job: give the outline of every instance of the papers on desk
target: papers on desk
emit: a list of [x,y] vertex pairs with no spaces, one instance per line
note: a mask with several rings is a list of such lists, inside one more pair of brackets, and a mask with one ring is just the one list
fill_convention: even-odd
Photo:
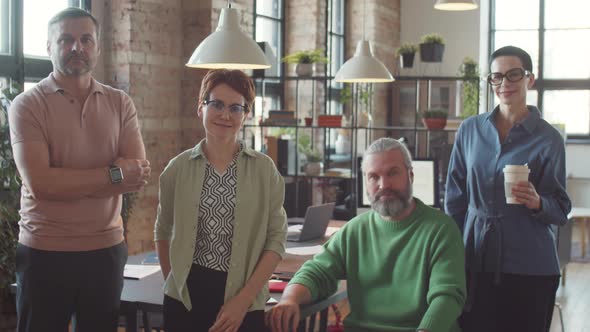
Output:
[[321,245],[314,245],[310,246],[304,246],[289,248],[286,249],[286,253],[294,255],[314,255],[323,251],[323,246]]
[[138,280],[160,271],[160,265],[138,265],[126,264],[124,268],[124,278],[129,279]]

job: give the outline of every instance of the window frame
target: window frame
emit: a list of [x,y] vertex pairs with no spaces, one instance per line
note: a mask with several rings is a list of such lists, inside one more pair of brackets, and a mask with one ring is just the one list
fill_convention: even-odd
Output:
[[[285,71],[286,67],[284,63],[279,60],[284,56],[285,32],[285,0],[272,0],[278,2],[279,8],[279,18],[258,13],[257,10],[257,0],[253,0],[253,39],[256,40],[256,35],[258,18],[272,21],[278,24],[279,29],[278,34],[280,38],[276,56],[280,64],[277,69],[279,73],[278,77],[273,77],[269,79],[264,76],[254,79],[256,87],[256,97],[266,97],[277,98],[281,109],[285,108],[284,107],[283,86],[284,84],[282,79],[285,75]],[[262,115],[263,110],[258,115]]]
[[[347,0],[327,0],[326,17],[327,17],[326,26],[326,43],[326,55],[332,62],[334,58],[332,50],[334,39],[339,39],[341,47],[340,51],[341,57],[338,69],[345,63],[346,38],[347,12]],[[330,82],[326,82],[327,100],[327,114],[332,114],[334,113],[331,107],[331,102],[335,101],[340,105],[338,113],[342,113],[343,109],[340,100],[341,92],[345,87],[344,83],[340,83],[330,80]],[[342,32],[339,33],[331,29],[334,25],[332,21],[333,16],[332,13],[336,1],[340,1],[342,6],[341,19]],[[332,73],[332,64],[327,64],[326,68],[327,70],[326,75],[332,79],[337,73]]]
[[[539,21],[537,29],[538,43],[538,52],[537,56],[538,62],[538,73],[534,73],[536,80],[532,89],[537,90],[537,105],[540,111],[543,112],[543,98],[546,91],[567,90],[590,90],[590,78],[586,79],[545,79],[543,71],[544,69],[545,33],[554,29],[545,29],[545,4],[546,0],[539,0]],[[489,0],[489,20],[490,24],[488,38],[488,46],[490,50],[495,50],[495,34],[499,31],[521,31],[516,29],[497,29],[495,20],[496,14],[496,0]],[[587,135],[571,134],[567,134],[567,143],[590,143],[590,131]],[[493,108],[494,98],[488,98],[489,108]],[[488,85],[489,92],[493,91]]]

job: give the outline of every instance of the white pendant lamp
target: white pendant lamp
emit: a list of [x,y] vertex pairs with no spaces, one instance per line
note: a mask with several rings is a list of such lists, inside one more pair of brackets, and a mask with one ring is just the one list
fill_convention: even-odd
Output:
[[345,62],[340,68],[336,74],[334,79],[336,82],[351,83],[381,83],[390,82],[394,80],[393,76],[381,61],[374,57],[370,42],[365,37],[366,1],[363,1],[363,39],[358,42],[354,56]]
[[394,81],[394,78],[382,62],[375,58],[372,51],[370,42],[366,40],[362,40],[357,43],[357,47],[354,56],[343,64],[336,74],[334,79],[336,82],[353,83],[382,83]]
[[433,8],[440,10],[453,11],[461,11],[477,9],[479,4],[474,0],[437,0]]
[[222,9],[220,15],[217,29],[200,43],[193,53],[186,66],[196,68],[217,69],[221,68],[230,69],[263,69],[270,68],[271,64],[255,41],[242,31],[239,25],[239,19],[238,12],[235,8],[231,8],[231,1],[227,8]]

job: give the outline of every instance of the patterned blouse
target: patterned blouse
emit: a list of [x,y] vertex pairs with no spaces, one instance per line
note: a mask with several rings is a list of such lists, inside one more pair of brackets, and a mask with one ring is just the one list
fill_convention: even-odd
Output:
[[[224,272],[228,272],[230,265],[230,261],[235,213],[235,206],[237,182],[237,152],[232,162],[223,174],[219,174],[211,164],[207,163],[205,171],[205,175],[200,200],[198,219],[198,225],[195,251],[193,257],[193,262],[204,267]],[[242,150],[242,144],[238,152]]]

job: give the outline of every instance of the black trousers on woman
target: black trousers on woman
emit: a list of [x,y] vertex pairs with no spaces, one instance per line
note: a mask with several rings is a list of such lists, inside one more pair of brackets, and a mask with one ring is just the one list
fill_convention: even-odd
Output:
[[470,311],[463,313],[460,319],[460,324],[464,332],[513,332],[549,332],[555,303],[555,296],[559,283],[559,276],[538,276],[507,274],[501,274],[499,283],[494,282],[494,273],[478,273],[475,278],[475,284],[472,288],[469,282],[473,282],[468,273],[468,290],[473,289],[473,303]]
[[[164,322],[164,328],[166,332],[206,332],[214,323],[220,309],[224,302],[224,296],[227,277],[227,273],[211,269],[206,268],[197,264],[193,264],[187,279],[187,285],[192,305],[191,311],[188,311],[180,301],[165,295],[163,308]],[[239,331],[242,332],[254,332],[267,331],[264,322],[264,310],[250,311],[246,314]]]

